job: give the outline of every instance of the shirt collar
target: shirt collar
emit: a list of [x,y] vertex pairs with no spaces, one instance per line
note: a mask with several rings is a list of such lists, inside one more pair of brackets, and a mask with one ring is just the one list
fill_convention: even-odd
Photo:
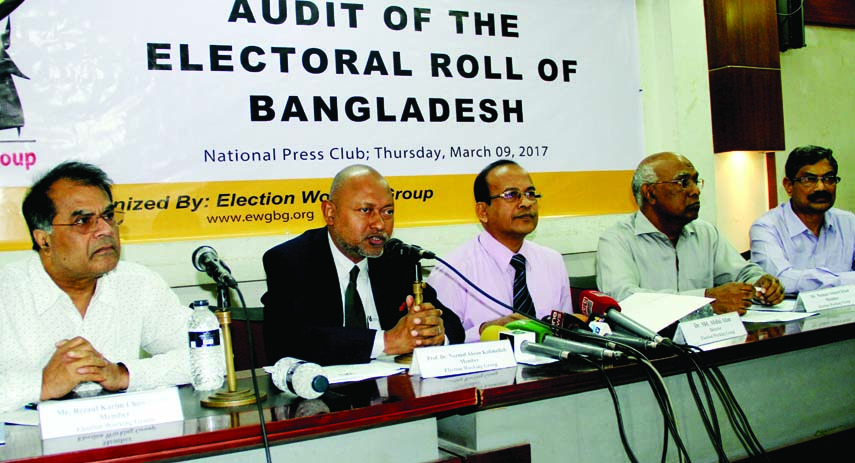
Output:
[[368,275],[368,258],[363,258],[359,263],[354,263],[350,258],[343,254],[335,244],[328,230],[327,236],[329,245],[339,280],[349,280],[349,274],[353,266],[356,265],[360,270],[360,275]]
[[[783,215],[787,230],[789,233],[791,238],[804,233],[812,233],[795,213],[792,208],[791,202],[789,200],[781,204],[783,211]],[[833,231],[833,225],[829,219],[827,211],[824,215],[823,226],[820,228],[824,231]]]
[[[30,280],[35,288],[39,288],[33,295],[37,313],[41,315],[59,303],[63,303],[73,307],[73,302],[68,294],[63,291],[53,280],[43,267],[40,257],[36,253],[29,261],[27,270]],[[90,308],[100,299],[105,297],[108,301],[113,299],[110,293],[109,276],[115,269],[98,279],[94,293],[89,303]]]
[[512,257],[516,254],[522,254],[528,258],[531,257],[526,254],[529,245],[527,240],[524,240],[520,250],[516,253],[513,252],[497,240],[489,233],[485,229],[477,238],[479,243],[485,251],[496,263],[502,270],[512,269],[510,262]]
[[[634,231],[636,235],[651,234],[657,234],[667,238],[667,236],[652,224],[646,216],[639,210],[635,212],[634,216],[633,225]],[[681,236],[687,236],[696,234],[695,225],[695,221],[692,221],[684,226],[681,232]]]

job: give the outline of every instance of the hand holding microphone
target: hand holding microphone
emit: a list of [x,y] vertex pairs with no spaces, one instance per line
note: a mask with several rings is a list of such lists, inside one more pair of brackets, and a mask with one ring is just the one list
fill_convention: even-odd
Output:
[[415,306],[413,296],[408,296],[405,302],[407,314],[399,319],[396,325],[391,330],[387,330],[384,334],[385,348],[385,353],[393,355],[410,353],[417,347],[437,345],[443,344],[445,340],[444,323],[441,317],[442,311],[428,302]]

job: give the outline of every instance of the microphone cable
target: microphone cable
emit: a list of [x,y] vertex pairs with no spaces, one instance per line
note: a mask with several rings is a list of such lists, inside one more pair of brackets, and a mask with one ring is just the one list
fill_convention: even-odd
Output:
[[234,288],[237,293],[243,310],[246,321],[249,356],[250,373],[257,409],[265,454],[267,463],[272,463],[270,448],[262,404],[261,405],[260,395],[256,373],[256,365],[253,336],[249,312],[242,293],[236,284]]
[[435,259],[451,270],[465,282],[484,296],[498,305],[514,313],[517,313],[525,316],[528,318],[533,319],[533,318],[516,310],[515,308],[497,299],[483,290],[465,276],[450,264],[440,257],[436,256]]
[[707,364],[699,353],[704,352],[699,348],[695,346],[675,344],[677,352],[685,356],[698,364],[698,368],[702,371],[712,385],[722,403],[732,427],[744,449],[749,456],[769,461],[768,455],[753,431],[744,412],[738,403],[726,379],[717,366]]
[[[663,417],[663,432],[662,461],[666,461],[669,444],[669,433],[673,438],[678,450],[679,461],[691,461],[680,434],[670,394],[665,384],[664,379],[649,359],[639,350],[627,344],[614,340],[607,340],[620,350],[628,354],[627,359],[637,361],[644,369],[648,383],[659,406]],[[561,326],[551,325],[558,334],[562,333],[571,338],[586,340],[598,344],[602,344],[604,336],[593,333],[589,333],[578,330],[572,330]],[[622,434],[621,439],[629,458],[633,459],[624,435]],[[585,357],[579,356],[589,362],[593,362]],[[620,426],[622,418],[618,416]],[[619,414],[617,408],[615,414]],[[619,430],[623,433],[623,429]]]

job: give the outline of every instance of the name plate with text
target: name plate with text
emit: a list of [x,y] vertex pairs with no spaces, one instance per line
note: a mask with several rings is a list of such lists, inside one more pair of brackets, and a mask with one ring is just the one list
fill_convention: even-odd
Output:
[[836,287],[798,293],[799,295],[796,304],[796,310],[803,310],[806,312],[815,312],[823,310],[855,306],[855,284]]
[[179,421],[184,419],[177,387],[146,391],[122,393],[70,400],[47,401],[40,403],[38,407],[42,439],[47,439],[93,433]]
[[411,375],[419,375],[425,378],[447,376],[491,370],[516,366],[514,354],[510,344],[507,340],[416,348],[413,353],[413,361],[409,371]]
[[690,345],[699,346],[741,336],[745,336],[747,332],[737,312],[730,312],[730,313],[688,321],[680,322],[675,338],[675,342],[684,342]]

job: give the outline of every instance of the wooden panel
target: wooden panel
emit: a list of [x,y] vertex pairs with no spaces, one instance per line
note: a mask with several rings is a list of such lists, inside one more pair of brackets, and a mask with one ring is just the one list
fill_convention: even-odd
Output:
[[776,168],[776,154],[773,152],[767,152],[765,155],[768,202],[768,207],[770,210],[774,208],[778,205],[777,184],[778,184]]
[[780,70],[733,68],[724,68],[710,71],[710,90],[714,152],[743,151],[780,151],[785,149],[783,112]]
[[855,3],[851,0],[805,0],[804,7],[804,19],[806,24],[811,24],[855,28]]
[[780,68],[780,59],[778,47],[776,0],[704,0],[705,11],[708,61],[709,69],[716,69],[726,66],[746,66],[770,68]]

